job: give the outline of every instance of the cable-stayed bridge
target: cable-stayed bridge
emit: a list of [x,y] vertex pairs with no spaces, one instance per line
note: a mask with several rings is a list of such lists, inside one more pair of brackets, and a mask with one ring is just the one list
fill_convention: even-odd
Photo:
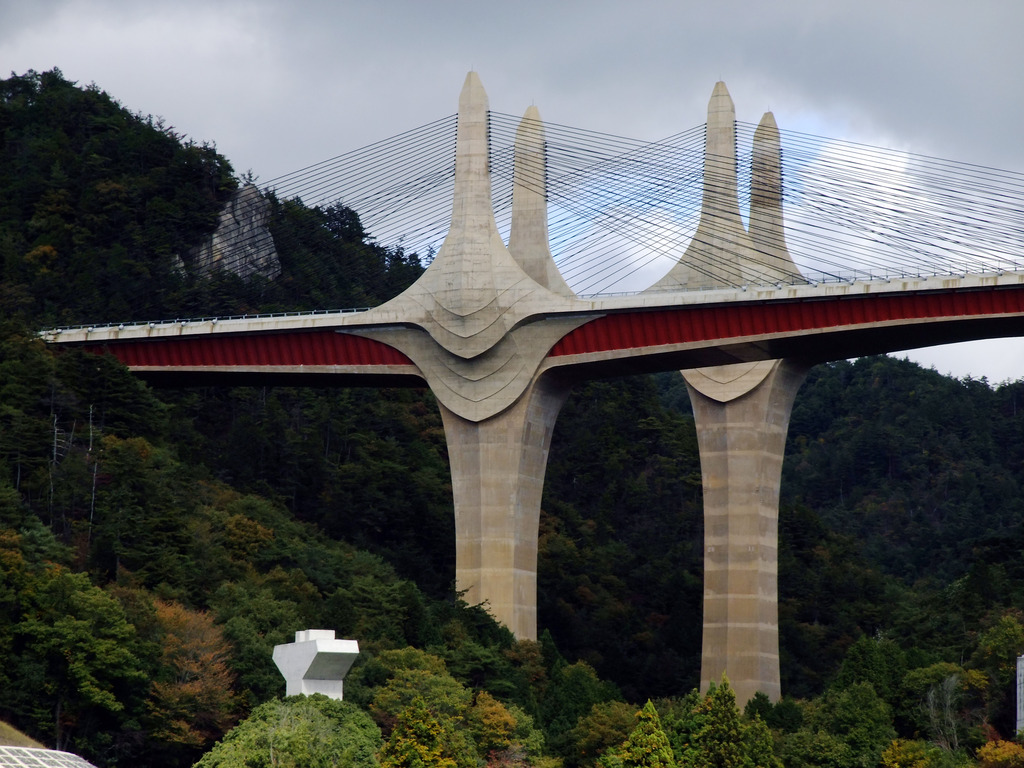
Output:
[[[694,407],[701,455],[705,505],[705,581],[702,680],[705,685],[727,671],[741,702],[761,689],[774,699],[780,695],[777,620],[777,522],[779,479],[790,408],[807,368],[816,362],[975,338],[1020,335],[1024,320],[1024,178],[1013,174],[791,135],[785,142],[769,112],[754,130],[739,124],[724,84],[715,85],[705,127],[651,145],[544,125],[533,106],[517,124],[491,112],[478,77],[468,75],[456,115],[336,165],[360,168],[340,193],[334,170],[318,165],[276,183],[277,193],[315,205],[338,201],[356,210],[381,244],[429,254],[433,261],[417,282],[392,300],[368,310],[94,326],[46,332],[49,341],[111,352],[140,374],[170,382],[229,381],[427,384],[438,399],[448,441],[456,516],[457,585],[523,638],[536,637],[537,524],[548,448],[558,412],[572,385],[587,378],[657,370],[683,369]],[[397,155],[414,171],[388,175],[379,164]],[[637,293],[630,281],[654,282]]]
[[[787,282],[834,282],[915,276],[1024,270],[1020,244],[1024,226],[1024,174],[780,130],[787,243],[799,273],[787,276]],[[705,124],[652,143],[546,123],[543,130],[546,161],[541,179],[521,179],[521,183],[546,187],[551,252],[564,278],[579,296],[643,290],[681,257],[695,233],[701,210]],[[427,254],[438,250],[448,230],[454,179],[455,115],[356,151],[266,182],[282,198],[300,197],[306,205],[343,204],[354,209],[379,244]],[[511,216],[515,134],[521,118],[491,111],[488,124],[493,202],[498,229],[507,240]],[[753,124],[735,122],[739,202],[743,214],[749,209]],[[740,287],[739,275],[721,275],[724,284]]]

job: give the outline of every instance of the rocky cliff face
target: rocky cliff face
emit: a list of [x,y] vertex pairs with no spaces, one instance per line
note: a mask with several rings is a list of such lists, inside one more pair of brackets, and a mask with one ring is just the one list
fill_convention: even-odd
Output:
[[255,186],[250,184],[239,188],[221,213],[217,229],[207,242],[189,252],[188,259],[195,271],[204,276],[219,269],[234,273],[245,279],[257,275],[270,279],[277,277],[282,270],[273,240],[267,226],[269,215],[269,205]]

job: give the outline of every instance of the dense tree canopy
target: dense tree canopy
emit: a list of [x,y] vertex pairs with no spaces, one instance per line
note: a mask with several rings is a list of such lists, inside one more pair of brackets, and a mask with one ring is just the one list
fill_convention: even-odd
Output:
[[321,695],[272,700],[256,708],[251,715],[197,763],[195,768],[375,768],[381,744],[380,732],[366,713],[351,704],[335,701]]

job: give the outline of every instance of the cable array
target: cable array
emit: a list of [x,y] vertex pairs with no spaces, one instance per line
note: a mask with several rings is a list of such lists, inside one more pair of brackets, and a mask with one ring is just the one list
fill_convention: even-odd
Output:
[[[1010,271],[1024,268],[1024,174],[879,148],[795,132],[781,131],[785,243],[768,244],[739,266],[740,251],[720,242],[689,251],[689,268],[712,284],[737,287],[753,283],[810,282]],[[531,179],[520,173],[520,184],[544,191],[548,206],[550,249],[566,281],[580,296],[642,290],[682,258],[698,233],[705,166],[703,125],[652,143],[547,122],[542,128],[546,162],[542,178]],[[454,183],[455,115],[271,181],[268,185],[280,198],[296,197],[312,207],[340,203],[354,210],[379,246],[402,248],[426,258],[438,250],[447,231]],[[515,137],[521,118],[490,112],[490,163],[493,205],[500,233],[507,239],[512,209]],[[753,124],[736,122],[739,217],[747,225],[750,197]],[[778,247],[787,246],[797,269],[779,259]]]
[[281,199],[297,199],[309,207],[325,207],[339,204],[356,211],[365,230],[381,245],[394,248],[407,241],[413,249],[422,248],[424,253],[440,245],[438,233],[447,229],[454,183],[454,164],[457,115],[454,114],[390,138],[270,180],[263,186]]
[[[704,126],[700,126],[655,143],[645,142],[553,124],[545,124],[544,138],[547,161],[545,179],[520,178],[520,183],[547,193],[550,247],[564,278],[578,293],[587,294],[616,289],[616,285],[662,259],[672,259],[681,239],[680,226],[692,236],[700,206]],[[492,193],[499,230],[505,231],[510,221],[514,163],[514,140],[519,120],[513,116],[491,113]]]
[[861,279],[1013,271],[1024,268],[1024,174],[792,132],[783,132],[787,236],[791,252],[805,274],[823,273],[826,279]]

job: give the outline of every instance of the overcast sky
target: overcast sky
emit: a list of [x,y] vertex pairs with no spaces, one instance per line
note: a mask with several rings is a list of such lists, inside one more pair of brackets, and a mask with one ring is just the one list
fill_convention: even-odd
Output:
[[[534,103],[547,121],[655,141],[704,122],[708,97],[717,79],[726,81],[741,120],[756,122],[771,109],[782,128],[1024,172],[1024,2],[1017,0],[750,0],[746,1],[611,0],[251,0],[0,0],[0,67],[4,74],[57,68],[82,86],[94,83],[131,110],[159,117],[196,141],[212,141],[238,170],[267,180],[454,113],[465,72],[479,71],[493,110],[517,114]],[[1024,343],[1015,340],[910,354],[911,358],[958,376],[986,376],[993,382],[1024,377]]]

